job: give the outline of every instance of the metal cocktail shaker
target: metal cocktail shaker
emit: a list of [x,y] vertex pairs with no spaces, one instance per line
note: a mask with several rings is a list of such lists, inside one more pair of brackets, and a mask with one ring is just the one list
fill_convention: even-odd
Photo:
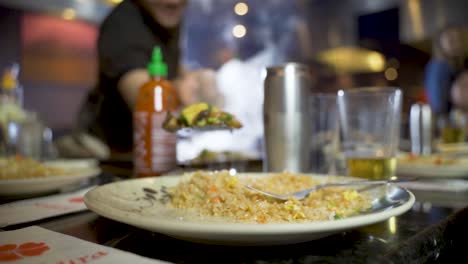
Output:
[[265,142],[264,165],[263,170],[269,172],[278,172],[286,170],[292,172],[306,172],[309,170],[310,156],[310,118],[308,114],[308,104],[310,92],[313,84],[313,80],[308,67],[297,63],[288,63],[286,64],[267,68],[264,83],[264,136]]
[[413,154],[422,155],[427,155],[431,154],[432,150],[432,113],[429,105],[425,104],[418,103],[411,105],[410,114],[410,129],[411,151]]

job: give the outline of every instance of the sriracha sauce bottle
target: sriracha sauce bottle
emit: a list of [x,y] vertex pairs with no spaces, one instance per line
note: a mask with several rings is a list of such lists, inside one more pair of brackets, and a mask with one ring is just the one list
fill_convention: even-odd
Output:
[[133,116],[133,141],[134,173],[136,177],[158,176],[175,168],[176,164],[176,137],[175,133],[171,133],[164,130],[162,126],[168,112],[174,112],[178,110],[179,104],[175,90],[170,81],[166,80],[167,74],[167,66],[164,62],[160,47],[155,47],[153,51],[151,60],[147,67],[148,72],[151,78],[147,83],[143,84],[139,90]]

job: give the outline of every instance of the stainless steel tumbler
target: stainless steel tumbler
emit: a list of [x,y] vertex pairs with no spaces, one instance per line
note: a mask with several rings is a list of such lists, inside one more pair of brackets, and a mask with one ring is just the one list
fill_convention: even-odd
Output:
[[310,92],[313,84],[313,79],[307,66],[295,63],[288,63],[286,64],[267,68],[264,85],[264,149],[263,170],[267,172],[279,172],[283,171],[296,172],[306,172],[309,170],[310,156],[310,117],[308,114],[308,105]]
[[418,103],[411,105],[410,114],[410,129],[411,151],[414,154],[423,155],[427,155],[431,154],[432,150],[432,113],[429,105],[425,104]]

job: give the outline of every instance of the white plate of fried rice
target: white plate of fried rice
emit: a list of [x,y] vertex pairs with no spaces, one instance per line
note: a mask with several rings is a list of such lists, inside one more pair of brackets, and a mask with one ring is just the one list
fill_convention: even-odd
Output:
[[[299,243],[316,239],[343,231],[379,222],[404,213],[411,208],[415,200],[414,196],[411,192],[392,184],[384,185],[366,190],[335,188],[324,189],[301,201],[294,200],[280,201],[269,198],[244,188],[244,184],[250,184],[263,190],[287,193],[320,183],[341,180],[359,180],[343,176],[335,177],[320,175],[307,175],[256,173],[241,173],[230,175],[228,171],[218,172],[206,172],[202,171],[183,175],[156,177],[130,180],[103,185],[92,190],[85,195],[85,203],[89,209],[105,217],[141,228],[184,240],[212,244],[239,245],[271,245]],[[375,206],[390,195],[395,189],[404,192],[406,198],[382,210],[372,211]]]
[[64,188],[78,184],[83,181],[90,179],[99,175],[101,171],[98,166],[97,161],[93,159],[67,159],[45,162],[41,162],[28,158],[21,158],[14,157],[10,158],[0,158],[0,196],[5,197],[28,196],[58,191]]

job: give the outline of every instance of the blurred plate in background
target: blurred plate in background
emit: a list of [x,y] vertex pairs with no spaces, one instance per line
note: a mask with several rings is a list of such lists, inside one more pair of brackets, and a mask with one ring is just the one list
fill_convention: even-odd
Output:
[[454,157],[443,155],[415,156],[410,154],[401,154],[398,158],[396,174],[398,175],[422,177],[441,178],[461,178],[468,177],[468,159]]
[[99,168],[96,160],[90,159],[80,159],[76,160],[61,160],[46,162],[47,165],[60,168],[65,170],[68,172],[63,175],[53,175],[37,178],[15,179],[0,179],[0,196],[18,196],[33,195],[50,192],[58,191],[63,188],[76,184],[78,184],[85,180],[98,176],[102,172]]
[[459,154],[463,154],[468,155],[468,143],[449,143],[451,144],[438,143],[436,146],[438,151],[441,153]]

